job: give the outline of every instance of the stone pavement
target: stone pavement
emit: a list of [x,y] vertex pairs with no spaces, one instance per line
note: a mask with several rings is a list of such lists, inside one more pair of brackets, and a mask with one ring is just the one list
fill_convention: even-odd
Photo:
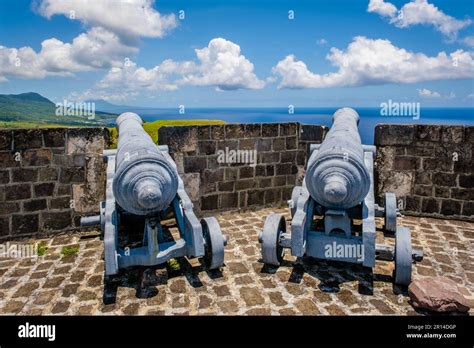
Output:
[[[0,259],[0,313],[33,315],[50,314],[84,315],[94,314],[219,315],[297,315],[400,314],[417,315],[408,300],[407,292],[392,285],[393,262],[378,261],[374,274],[358,266],[335,262],[331,263],[307,259],[298,262],[286,252],[282,267],[264,267],[260,260],[260,248],[256,237],[270,211],[284,213],[288,219],[288,210],[275,208],[241,213],[222,213],[217,216],[224,233],[228,235],[229,242],[226,248],[226,265],[219,271],[209,272],[202,268],[197,260],[180,260],[155,269],[134,268],[126,271],[104,289],[103,278],[102,243],[97,233],[66,235],[44,240],[48,247],[44,255],[35,259]],[[425,259],[414,266],[413,279],[426,276],[445,275],[462,285],[472,294],[474,290],[474,223],[459,221],[412,217],[403,217],[399,223],[411,227],[413,247],[424,249]],[[379,232],[378,242],[393,243],[393,239],[385,238]],[[66,254],[64,246],[72,246]],[[25,242],[34,243],[42,240],[31,240]],[[77,246],[78,252],[70,252]]]

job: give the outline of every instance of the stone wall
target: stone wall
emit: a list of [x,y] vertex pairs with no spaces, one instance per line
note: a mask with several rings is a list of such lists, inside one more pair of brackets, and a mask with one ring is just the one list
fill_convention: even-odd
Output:
[[[290,198],[293,187],[302,182],[306,162],[309,143],[320,143],[327,131],[326,127],[314,125],[302,125],[298,123],[256,123],[254,124],[234,124],[205,126],[163,127],[159,129],[159,143],[169,146],[170,152],[177,164],[178,170],[183,179],[189,195],[197,211],[211,211],[250,208],[281,204]],[[232,161],[232,154],[234,150],[256,151],[256,161],[253,166],[246,163],[227,163]],[[223,164],[222,159],[230,160]],[[224,157],[227,150],[228,157]]]
[[[327,127],[294,123],[257,123],[202,126],[162,127],[159,131],[159,143],[168,145],[197,213],[250,208],[285,204],[294,186],[301,183],[310,143],[320,143],[327,132]],[[33,235],[52,234],[78,228],[80,216],[96,214],[105,193],[105,167],[101,154],[108,144],[108,131],[102,128],[40,129],[0,130],[0,241]],[[378,148],[376,163],[376,193],[380,202],[384,192],[396,192],[403,212],[409,214],[457,218],[474,220],[474,168],[473,159],[474,127],[462,126],[402,125],[378,125],[375,131],[375,143]],[[221,162],[218,155],[227,153],[225,149],[255,151],[257,160],[254,164]]]
[[0,130],[0,240],[26,236],[48,234],[78,228],[80,216],[98,212],[98,204],[104,197],[105,175],[101,153],[107,144],[108,132],[102,128],[52,128],[48,129]]
[[378,148],[377,163],[377,192],[380,200],[383,192],[392,191],[396,193],[403,211],[407,214],[458,218],[474,220],[474,165],[473,158],[474,126],[420,125],[377,125],[375,132],[375,144]]

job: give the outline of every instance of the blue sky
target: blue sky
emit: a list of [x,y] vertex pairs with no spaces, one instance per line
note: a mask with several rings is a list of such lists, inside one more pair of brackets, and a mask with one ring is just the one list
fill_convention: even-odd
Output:
[[[386,0],[269,1],[166,1],[134,0],[135,8],[111,5],[111,0],[35,0],[0,0],[0,93],[16,93],[35,91],[55,101],[103,98],[117,104],[163,107],[175,107],[181,104],[191,107],[306,106],[376,106],[389,99],[401,101],[419,101],[425,106],[474,106],[474,4],[467,0]],[[183,20],[178,17],[182,9],[185,16]],[[293,11],[295,18],[289,19],[289,11]],[[196,49],[201,50],[201,58],[197,57]]]

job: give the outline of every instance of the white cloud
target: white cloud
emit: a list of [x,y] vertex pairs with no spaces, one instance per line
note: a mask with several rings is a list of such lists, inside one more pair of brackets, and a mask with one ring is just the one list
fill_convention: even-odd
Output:
[[210,41],[207,47],[195,50],[199,62],[195,66],[194,70],[184,74],[180,83],[185,85],[208,86],[214,86],[221,90],[248,89],[260,89],[264,87],[265,83],[257,78],[253,71],[255,66],[241,53],[240,46],[230,41],[220,38],[215,38]]
[[474,36],[468,36],[464,38],[460,41],[464,44],[472,48],[474,48]]
[[11,48],[0,46],[0,80],[6,80],[7,77],[16,77],[28,79],[41,78],[49,76],[72,76],[73,73],[93,70],[99,68],[110,68],[114,62],[123,60],[126,55],[134,54],[137,52],[137,48],[124,45],[116,35],[102,28],[93,28],[87,32],[81,34],[70,43],[66,43],[55,38],[44,40],[41,44],[41,50],[37,52],[30,47],[15,48]]
[[424,88],[422,89],[418,89],[419,96],[427,98],[440,98],[441,96],[442,95],[438,92],[429,90],[429,89]]
[[470,19],[460,20],[446,14],[426,0],[413,0],[407,3],[398,12],[396,7],[392,3],[381,0],[369,0],[368,11],[377,13],[384,17],[389,17],[391,23],[400,28],[406,28],[415,25],[432,25],[437,30],[452,39],[456,38],[459,31],[473,23]]
[[329,42],[325,39],[323,38],[319,39],[315,42],[319,45],[325,45]]
[[368,8],[368,12],[373,12],[377,13],[382,16],[387,17],[394,17],[396,14],[398,10],[397,9],[393,4],[388,2],[384,2],[384,0],[370,0],[369,3]]
[[242,54],[238,45],[230,41],[220,38],[215,38],[209,42],[208,46],[201,49],[196,49],[197,61],[175,61],[168,59],[150,69],[139,67],[133,62],[119,64],[111,68],[105,77],[97,84],[97,88],[111,90],[118,88],[127,90],[172,91],[177,89],[181,86],[212,86],[220,90],[251,89],[263,88],[266,83],[257,78],[253,71],[253,64]]
[[354,38],[345,51],[335,48],[331,48],[330,53],[325,57],[339,70],[325,74],[316,74],[310,71],[303,61],[298,61],[294,55],[290,55],[278,62],[276,66],[271,71],[282,78],[278,88],[316,88],[350,86],[373,85],[392,83],[411,83],[424,81],[461,79],[474,78],[474,54],[460,49],[449,54],[441,52],[434,56],[428,56],[422,53],[411,52],[395,46],[388,40],[379,39],[375,40],[361,36]]
[[162,15],[155,9],[153,0],[42,0],[37,4],[36,9],[38,13],[47,18],[50,18],[55,15],[63,15],[71,19],[76,19],[89,26],[96,27],[96,26],[104,28],[123,38],[154,37],[162,37],[170,30],[177,26],[177,20],[175,14]]
[[456,94],[455,93],[451,91],[450,93],[445,95],[441,95],[441,93],[424,88],[420,89],[418,89],[419,96],[423,97],[424,98],[439,98],[452,99],[456,98]]

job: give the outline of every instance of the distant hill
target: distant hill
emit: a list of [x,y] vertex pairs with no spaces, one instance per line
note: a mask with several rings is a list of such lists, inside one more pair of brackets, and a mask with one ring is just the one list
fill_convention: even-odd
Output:
[[0,95],[0,126],[9,126],[9,123],[16,123],[35,124],[39,126],[46,125],[75,125],[79,126],[108,125],[113,123],[117,115],[114,113],[108,113],[96,110],[94,117],[88,117],[85,115],[75,112],[77,109],[69,109],[70,112],[63,112],[63,114],[57,114],[57,108],[55,103],[37,93],[31,92],[14,95]]
[[153,108],[124,105],[117,105],[106,101],[102,99],[98,99],[96,100],[88,100],[85,102],[91,102],[95,103],[96,110],[109,113],[120,114],[124,112],[137,112],[141,110],[152,110]]

